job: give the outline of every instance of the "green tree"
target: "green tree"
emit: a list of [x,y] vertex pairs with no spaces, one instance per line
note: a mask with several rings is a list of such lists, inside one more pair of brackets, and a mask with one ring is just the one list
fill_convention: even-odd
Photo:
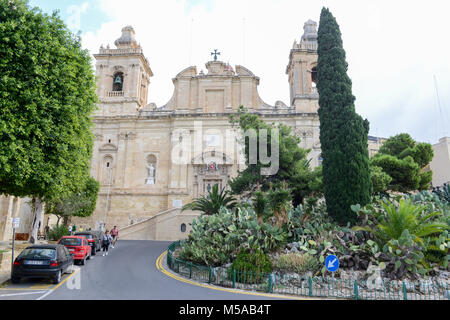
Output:
[[88,217],[92,215],[96,208],[98,193],[100,186],[99,182],[90,176],[86,182],[85,186],[81,192],[72,194],[65,198],[49,200],[46,204],[46,214],[55,214],[58,218],[57,226],[61,217],[64,221],[64,226],[68,224],[70,217],[74,216],[77,217]]
[[[235,195],[240,195],[251,198],[257,190],[266,191],[281,188],[285,182],[288,188],[291,192],[294,205],[302,204],[304,198],[314,192],[319,193],[321,188],[320,177],[321,173],[320,170],[311,170],[309,160],[306,158],[310,150],[299,147],[300,139],[292,133],[291,128],[282,124],[275,126],[265,122],[258,115],[247,113],[245,109],[241,107],[237,115],[231,116],[231,121],[233,125],[239,125],[240,129],[244,134],[254,130],[255,136],[257,159],[251,163],[250,158],[251,142],[248,136],[241,143],[245,147],[246,169],[240,172],[237,177],[230,181],[231,189]],[[260,156],[260,147],[261,132],[267,130],[267,144],[268,156],[270,157],[274,151],[275,146],[272,146],[272,134],[274,134],[274,129],[278,130],[278,140],[279,169],[275,174],[269,175],[263,175],[260,169],[270,167],[270,164],[262,164]]]
[[372,165],[371,167],[370,165],[370,170],[372,182],[372,189],[374,193],[379,193],[384,192],[388,190],[388,186],[392,179],[389,175],[385,173],[381,167],[379,167]]
[[89,170],[93,141],[91,114],[97,101],[95,79],[88,50],[82,50],[80,38],[71,33],[56,13],[49,15],[43,13],[37,8],[30,8],[26,0],[0,0],[0,193],[21,197],[28,196],[33,198],[33,220],[30,241],[34,243],[37,233],[37,225],[42,213],[42,202],[80,192],[85,185]]
[[413,140],[409,134],[403,133],[388,139],[383,145],[375,156],[371,160],[371,165],[382,168],[383,172],[390,176],[392,179],[388,186],[389,189],[397,191],[405,192],[417,190],[425,190],[429,189],[432,178],[432,171],[423,171],[423,168],[427,166],[433,158],[434,154],[431,144],[425,143],[418,143]]
[[205,215],[212,215],[217,214],[222,207],[229,209],[233,209],[236,204],[235,199],[230,195],[230,191],[223,189],[219,192],[219,188],[218,185],[214,185],[212,189],[207,196],[203,196],[194,200],[194,201],[184,206],[183,207],[182,211],[189,210],[197,211],[201,211]]
[[355,98],[352,94],[352,83],[347,74],[348,65],[346,61],[346,54],[344,50],[339,27],[334,17],[327,8],[323,8],[318,33],[318,83],[319,97],[320,137],[322,149],[323,167],[323,186],[328,212],[336,221],[342,224],[356,222],[356,214],[351,211],[351,205],[358,203],[366,204],[370,201],[371,183],[369,167],[368,142],[369,123],[356,113],[354,104]]

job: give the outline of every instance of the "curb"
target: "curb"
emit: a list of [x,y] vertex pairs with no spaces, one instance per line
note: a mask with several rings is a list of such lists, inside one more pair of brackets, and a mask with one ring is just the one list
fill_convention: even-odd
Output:
[[231,289],[227,288],[194,281],[174,272],[168,268],[166,259],[167,251],[164,251],[158,258],[156,262],[156,266],[159,271],[172,278],[175,280],[186,283],[196,286],[206,288],[211,290],[227,292],[235,294],[248,295],[257,297],[259,296],[271,298],[275,299],[292,300],[314,301],[321,300],[325,300],[320,298],[312,298],[300,296],[287,295],[275,294],[271,294],[253,291],[249,291],[236,289]]

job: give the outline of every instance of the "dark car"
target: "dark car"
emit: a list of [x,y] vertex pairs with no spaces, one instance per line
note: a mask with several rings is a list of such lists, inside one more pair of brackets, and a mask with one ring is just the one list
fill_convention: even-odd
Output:
[[19,283],[21,278],[51,278],[54,284],[58,284],[61,280],[63,274],[72,272],[74,262],[74,258],[64,246],[60,245],[34,245],[24,249],[18,257],[14,261],[11,280],[14,283]]
[[94,231],[89,231],[91,232],[96,235],[97,235],[98,239],[99,239],[100,245],[101,246],[102,239],[104,234],[104,232],[100,230],[92,230]]
[[95,231],[82,231],[84,232],[79,232],[75,233],[75,236],[81,236],[85,237],[88,241],[92,248],[92,255],[95,256],[97,251],[100,251],[101,249],[101,244],[100,239]]

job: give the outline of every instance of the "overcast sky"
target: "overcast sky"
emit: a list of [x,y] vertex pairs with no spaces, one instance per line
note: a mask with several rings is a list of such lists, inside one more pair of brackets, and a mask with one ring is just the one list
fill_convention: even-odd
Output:
[[121,29],[127,25],[132,25],[155,74],[150,83],[149,101],[163,107],[173,95],[172,78],[188,66],[197,66],[198,71],[206,69],[205,64],[212,59],[209,53],[217,48],[221,53],[220,60],[234,65],[244,65],[260,78],[259,94],[264,101],[272,105],[279,99],[289,105],[289,89],[286,71],[290,50],[295,39],[300,42],[304,23],[309,19],[319,22],[321,7],[328,6],[340,25],[349,66],[349,75],[353,82],[353,93],[356,97],[356,111],[371,122],[371,135],[387,137],[403,132],[409,133],[417,140],[436,144],[441,137],[450,135],[450,20],[449,16],[450,0],[409,1],[393,0],[362,1],[356,0],[175,0],[31,0],[31,4],[40,7],[47,13],[57,9],[73,32],[81,31],[84,46],[93,54],[98,52],[100,45],[115,47],[113,43],[121,34]]

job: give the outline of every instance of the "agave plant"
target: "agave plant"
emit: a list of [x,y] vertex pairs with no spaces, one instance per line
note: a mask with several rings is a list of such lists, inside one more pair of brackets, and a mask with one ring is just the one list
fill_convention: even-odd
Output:
[[383,208],[384,214],[380,215],[378,223],[375,227],[355,227],[354,230],[359,231],[366,231],[375,235],[380,241],[382,246],[392,240],[398,240],[406,229],[414,237],[414,241],[421,244],[424,244],[424,239],[432,235],[439,234],[449,229],[448,224],[432,221],[432,218],[442,215],[442,213],[440,212],[425,213],[426,206],[422,205],[416,205],[409,199],[405,200],[401,199],[398,206],[391,202],[385,203],[387,202],[380,201]]
[[438,188],[433,191],[441,200],[442,201],[446,201],[444,202],[450,203],[450,184],[443,184],[445,185],[441,188]]
[[197,211],[201,211],[205,215],[212,215],[217,214],[222,207],[232,210],[236,205],[236,201],[230,194],[228,190],[223,189],[219,192],[218,185],[215,185],[209,193],[208,196],[203,196],[200,198],[195,199],[192,203],[187,204],[183,206],[182,211],[189,210]]

